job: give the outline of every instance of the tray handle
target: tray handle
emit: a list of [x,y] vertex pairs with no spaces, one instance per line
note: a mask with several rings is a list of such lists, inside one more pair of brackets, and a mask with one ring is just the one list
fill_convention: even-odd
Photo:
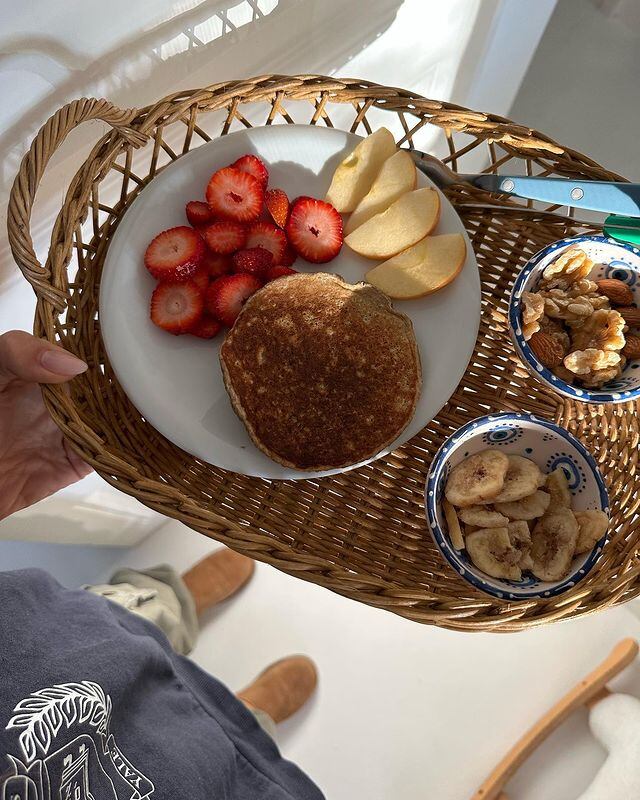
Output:
[[30,228],[32,210],[35,196],[48,162],[69,133],[83,122],[98,119],[108,124],[133,147],[139,147],[146,142],[147,136],[131,128],[129,124],[138,113],[137,109],[121,109],[104,99],[80,98],[69,103],[54,113],[41,128],[24,156],[10,193],[8,209],[8,238],[13,256],[24,277],[29,281],[37,296],[50,302],[61,312],[65,306],[65,295],[50,283],[50,271],[40,264],[34,251]]

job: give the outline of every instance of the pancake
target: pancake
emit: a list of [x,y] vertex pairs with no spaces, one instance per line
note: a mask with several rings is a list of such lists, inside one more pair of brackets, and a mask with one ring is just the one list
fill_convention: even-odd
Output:
[[276,279],[250,297],[221,346],[220,359],[224,381],[233,406],[256,446],[277,463],[294,469],[320,471],[353,465],[373,457],[397,438],[413,417],[421,387],[420,361],[412,324],[407,316],[396,311],[383,293],[367,284],[350,285],[337,276],[325,273],[301,274]]

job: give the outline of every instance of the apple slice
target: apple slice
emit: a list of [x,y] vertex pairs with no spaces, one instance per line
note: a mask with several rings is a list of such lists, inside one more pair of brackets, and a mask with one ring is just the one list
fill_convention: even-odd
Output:
[[433,293],[443,288],[454,280],[462,269],[466,254],[466,242],[460,233],[428,236],[411,247],[372,269],[366,275],[367,281],[393,299],[414,299]]
[[396,150],[396,146],[393,136],[387,128],[380,128],[359,143],[353,151],[340,163],[335,172],[325,199],[341,213],[352,212],[369,190],[382,165]]
[[345,244],[359,254],[372,259],[387,259],[408,248],[432,232],[438,223],[440,211],[440,202],[438,192],[430,187],[426,187],[403,194],[383,212],[375,215],[353,231],[344,240]]
[[398,150],[384,162],[369,191],[354,210],[347,222],[345,228],[345,235],[350,233],[373,216],[384,211],[403,194],[414,189],[416,182],[416,168],[410,154],[405,150]]

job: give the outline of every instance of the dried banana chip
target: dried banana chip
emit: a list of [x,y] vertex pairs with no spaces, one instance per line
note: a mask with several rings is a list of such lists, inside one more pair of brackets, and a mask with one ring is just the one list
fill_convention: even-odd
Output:
[[498,495],[494,497],[494,503],[500,503],[517,501],[531,494],[538,488],[541,477],[541,472],[538,466],[532,460],[516,455],[508,455],[508,468],[504,480],[503,488]]
[[509,520],[503,514],[481,505],[471,506],[461,509],[459,513],[459,517],[464,523],[481,528],[503,527],[508,524]]
[[532,520],[543,516],[549,507],[551,500],[550,495],[546,492],[538,489],[531,494],[517,501],[502,503],[496,503],[495,507],[498,512],[512,520]]
[[507,529],[511,545],[518,554],[518,559],[517,564],[522,570],[531,569],[533,563],[530,554],[532,544],[530,531],[526,521],[520,520],[509,522]]
[[466,541],[467,550],[472,561],[477,567],[488,575],[497,578],[501,578],[516,581],[521,580],[521,570],[517,563],[520,554],[512,547],[506,526],[497,528],[480,529],[469,535]]
[[457,551],[464,549],[465,545],[459,521],[454,507],[445,499],[443,502],[443,509],[448,529],[449,536],[452,545]]
[[490,501],[502,490],[509,462],[506,455],[501,451],[494,449],[487,449],[466,458],[452,469],[445,488],[445,496],[452,505],[460,507],[471,506]]
[[575,511],[573,512],[579,527],[578,538],[575,553],[582,554],[590,551],[596,544],[606,534],[609,524],[609,519],[607,514],[600,510]]
[[550,496],[549,512],[564,508],[570,508],[572,496],[570,491],[566,474],[562,467],[558,467],[546,476],[546,489]]
[[557,581],[565,577],[569,572],[574,555],[578,534],[578,524],[573,513],[570,509],[559,509],[543,516],[537,524],[531,535],[532,542],[531,553],[533,564],[531,570],[536,577],[546,581]]

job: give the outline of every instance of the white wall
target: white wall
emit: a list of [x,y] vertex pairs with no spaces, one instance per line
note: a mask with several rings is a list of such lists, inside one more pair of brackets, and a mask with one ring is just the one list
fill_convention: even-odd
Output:
[[[19,3],[4,3],[0,48],[0,148],[2,154],[0,214],[5,215],[7,195],[22,156],[41,123],[62,104],[78,96],[104,96],[124,107],[145,105],[174,90],[269,72],[331,74],[361,77],[386,84],[407,87],[425,96],[506,114],[556,0],[447,0],[233,0],[210,2],[191,0],[25,0]],[[67,540],[130,541],[157,525],[156,517],[133,501],[116,495],[94,475],[65,493],[55,506],[52,500],[0,526],[0,538],[34,536],[45,519],[70,520]],[[68,180],[105,126],[96,121],[73,133],[49,166],[34,210],[32,232],[37,253],[45,255],[50,228]],[[0,330],[32,327],[34,295],[12,261],[3,227],[0,237]],[[104,530],[104,520],[96,510],[98,504],[113,512],[110,530]],[[82,529],[70,523],[79,513],[92,519]],[[519,13],[525,3],[527,15]]]

